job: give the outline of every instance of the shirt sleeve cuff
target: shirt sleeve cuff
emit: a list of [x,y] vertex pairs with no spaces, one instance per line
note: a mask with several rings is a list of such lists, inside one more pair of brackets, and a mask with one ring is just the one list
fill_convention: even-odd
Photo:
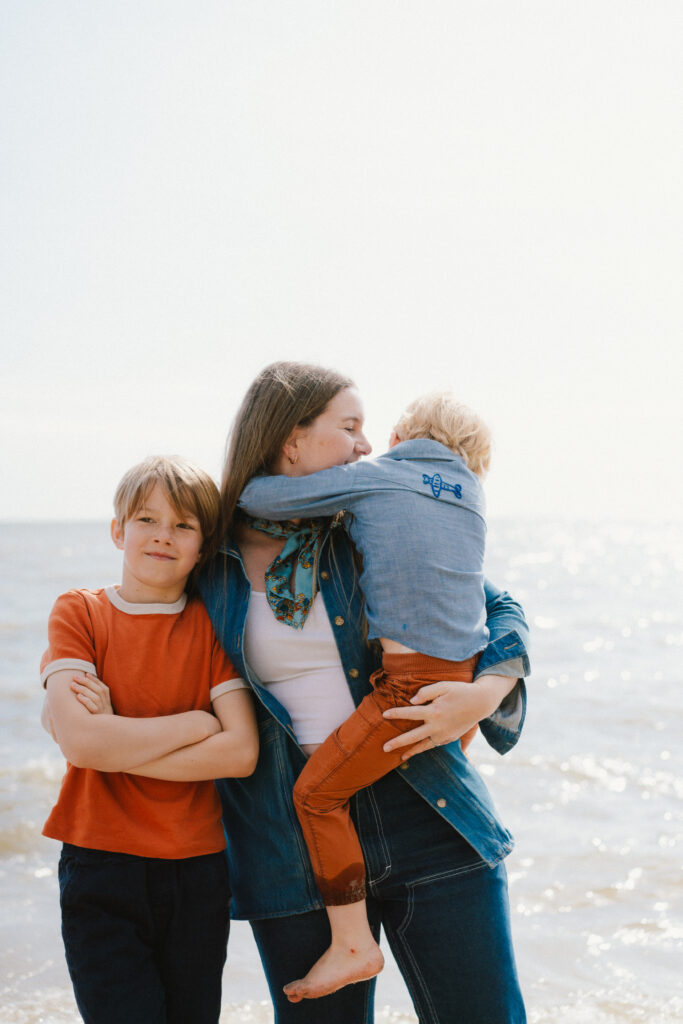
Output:
[[475,679],[481,675],[496,675],[505,676],[513,678],[522,678],[525,674],[525,666],[521,657],[515,657],[508,660],[487,666],[482,670],[475,674]]
[[224,694],[241,689],[249,689],[248,684],[242,679],[238,677],[227,680],[215,685],[210,691],[210,699],[213,701]]
[[97,676],[97,671],[96,666],[83,660],[72,658],[63,658],[51,662],[41,671],[41,684],[45,687],[48,677],[56,672],[64,670],[71,670],[79,672],[88,672]]
[[492,715],[480,722],[480,728],[486,740],[498,753],[503,754],[513,748],[520,737],[526,714],[526,687],[523,679],[519,677],[515,685]]

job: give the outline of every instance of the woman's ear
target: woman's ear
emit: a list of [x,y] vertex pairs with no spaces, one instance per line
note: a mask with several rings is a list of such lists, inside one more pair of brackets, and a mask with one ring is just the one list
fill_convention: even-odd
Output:
[[296,465],[299,459],[299,454],[298,443],[304,432],[301,427],[296,427],[283,446],[283,455],[290,465]]

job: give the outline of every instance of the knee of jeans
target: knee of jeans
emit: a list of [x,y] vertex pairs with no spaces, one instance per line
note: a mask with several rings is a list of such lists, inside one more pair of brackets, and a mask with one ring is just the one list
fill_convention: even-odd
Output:
[[299,777],[294,787],[293,796],[295,806],[297,810],[307,811],[316,805],[315,792],[305,778]]
[[343,803],[337,797],[326,793],[323,789],[300,778],[295,785],[293,793],[294,804],[297,811],[306,814],[323,814],[334,810]]

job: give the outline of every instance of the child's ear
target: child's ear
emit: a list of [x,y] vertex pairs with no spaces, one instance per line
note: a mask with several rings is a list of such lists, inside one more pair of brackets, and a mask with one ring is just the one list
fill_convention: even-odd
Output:
[[118,519],[114,518],[111,522],[110,533],[111,533],[111,537],[115,545],[118,549],[123,550],[124,544],[124,528],[121,524]]
[[389,441],[389,447],[390,449],[401,443],[402,443],[401,438],[397,434],[395,430],[392,430]]

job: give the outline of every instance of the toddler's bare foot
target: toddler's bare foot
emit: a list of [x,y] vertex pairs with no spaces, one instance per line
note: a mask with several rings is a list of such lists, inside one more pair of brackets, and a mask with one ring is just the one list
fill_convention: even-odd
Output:
[[331,945],[314,965],[304,978],[290,983],[283,988],[290,1002],[297,1002],[307,998],[318,998],[332,993],[349,984],[370,979],[379,973],[384,965],[384,958],[378,945],[374,942],[358,947],[339,946]]

